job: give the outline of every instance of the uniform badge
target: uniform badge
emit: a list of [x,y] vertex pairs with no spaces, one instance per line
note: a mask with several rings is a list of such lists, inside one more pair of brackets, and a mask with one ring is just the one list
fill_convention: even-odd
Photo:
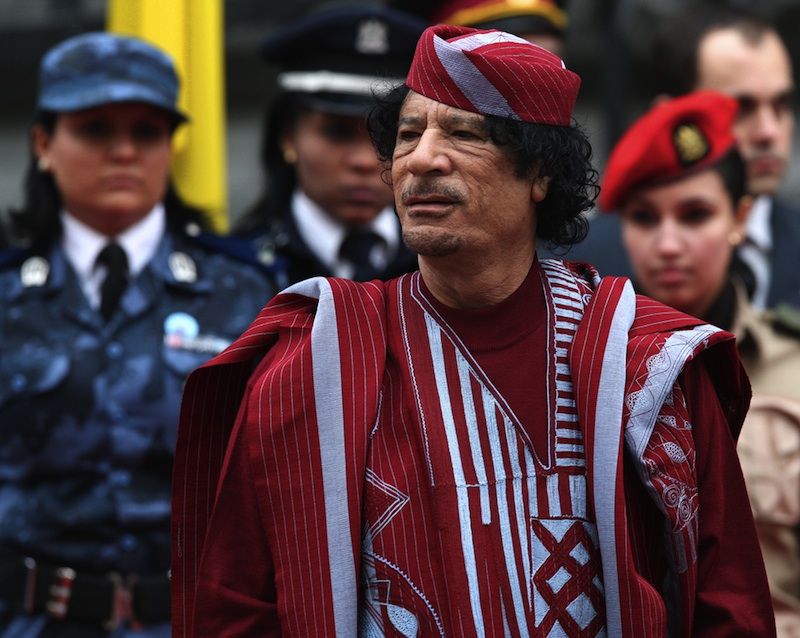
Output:
[[29,258],[22,263],[20,270],[20,278],[24,287],[39,287],[44,285],[48,278],[50,271],[50,266],[48,261],[42,257],[38,256],[34,256]]
[[196,339],[199,334],[199,324],[195,318],[187,313],[183,312],[175,312],[166,317],[164,324],[164,339],[166,346],[174,348],[182,348],[185,342]]
[[214,336],[201,334],[199,324],[196,318],[186,312],[175,312],[167,316],[164,322],[164,344],[171,349],[214,355],[222,351],[230,344],[229,340]]
[[371,18],[364,21],[359,24],[355,43],[355,48],[357,52],[368,55],[372,54],[375,55],[384,54],[389,51],[388,30],[387,25],[382,21],[376,18]]
[[696,124],[690,122],[686,122],[677,126],[673,133],[673,144],[677,154],[678,158],[682,165],[686,166],[694,164],[703,159],[710,152],[710,145],[707,138]]
[[182,252],[174,252],[169,256],[168,265],[171,272],[176,281],[183,283],[192,283],[196,282],[198,277],[196,264],[190,256]]

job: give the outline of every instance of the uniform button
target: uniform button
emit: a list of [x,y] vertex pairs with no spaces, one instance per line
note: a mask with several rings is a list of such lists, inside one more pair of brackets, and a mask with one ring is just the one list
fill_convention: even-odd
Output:
[[25,376],[20,373],[16,373],[11,377],[10,384],[13,392],[21,392],[26,388],[27,384],[27,380]]
[[120,487],[130,486],[132,477],[130,472],[126,470],[116,470],[110,473],[111,484]]
[[106,352],[107,356],[111,359],[117,359],[121,357],[124,351],[124,348],[121,343],[114,341],[107,344],[106,348]]
[[22,309],[18,307],[14,307],[9,310],[8,313],[9,318],[13,320],[19,320],[23,315]]
[[123,550],[130,552],[135,550],[138,546],[138,541],[133,535],[127,534],[120,539],[120,544]]

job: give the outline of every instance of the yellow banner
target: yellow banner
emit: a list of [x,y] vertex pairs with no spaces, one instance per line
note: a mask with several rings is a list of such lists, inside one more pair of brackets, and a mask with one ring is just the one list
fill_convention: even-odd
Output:
[[218,233],[228,231],[225,127],[223,21],[223,2],[219,0],[108,0],[107,27],[111,32],[138,37],[154,44],[169,53],[175,61],[181,81],[180,108],[190,116],[190,122],[179,129],[174,140],[173,176],[176,188],[184,201],[209,212],[212,226]]

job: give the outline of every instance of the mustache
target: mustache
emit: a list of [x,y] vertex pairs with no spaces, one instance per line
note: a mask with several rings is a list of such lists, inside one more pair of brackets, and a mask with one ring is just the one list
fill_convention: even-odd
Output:
[[402,191],[400,195],[400,200],[405,203],[414,198],[429,197],[439,197],[456,202],[460,202],[465,199],[465,195],[456,187],[445,184],[438,184],[435,182],[422,182],[424,183],[413,184]]

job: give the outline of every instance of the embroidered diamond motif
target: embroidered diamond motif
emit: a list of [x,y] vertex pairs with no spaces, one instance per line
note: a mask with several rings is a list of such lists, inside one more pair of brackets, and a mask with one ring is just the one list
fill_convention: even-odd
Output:
[[597,613],[589,598],[583,592],[567,606],[567,610],[581,630],[585,630]]
[[557,594],[570,578],[569,572],[563,567],[551,577],[547,581],[548,584],[553,592]]
[[569,553],[581,566],[585,565],[590,560],[590,556],[584,545],[580,543]]
[[534,572],[532,578],[536,635],[593,638],[605,635],[605,608],[603,594],[601,567],[596,530],[592,524],[577,520],[559,519],[533,519],[531,523]]

